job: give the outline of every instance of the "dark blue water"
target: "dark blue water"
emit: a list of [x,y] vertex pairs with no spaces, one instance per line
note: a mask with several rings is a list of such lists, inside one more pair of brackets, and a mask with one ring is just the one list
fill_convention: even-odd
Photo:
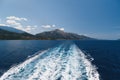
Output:
[[36,52],[44,50],[55,46],[65,42],[72,42],[76,43],[76,44],[86,55],[90,54],[94,59],[92,63],[96,65],[98,67],[98,71],[102,79],[103,80],[120,80],[120,41],[53,41],[45,40],[47,41],[31,40],[10,40],[2,41],[1,39],[0,44],[0,75],[2,75],[4,71],[8,70],[11,66],[19,63],[22,62],[27,59],[27,57],[36,53]]

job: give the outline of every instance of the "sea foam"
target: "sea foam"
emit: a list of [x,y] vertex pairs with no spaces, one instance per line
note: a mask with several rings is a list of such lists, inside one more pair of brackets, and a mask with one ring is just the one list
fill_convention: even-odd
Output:
[[89,59],[87,59],[87,56],[74,44],[73,44],[65,45],[67,44],[63,44],[61,45],[42,52],[28,59],[22,63],[18,65],[13,67],[3,74],[0,78],[0,80],[100,80],[99,77],[99,73],[97,71],[96,67],[93,65],[91,63]]

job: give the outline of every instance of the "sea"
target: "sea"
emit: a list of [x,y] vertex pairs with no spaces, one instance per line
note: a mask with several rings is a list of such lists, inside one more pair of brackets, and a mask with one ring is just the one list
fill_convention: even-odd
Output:
[[120,80],[120,41],[118,40],[0,40],[0,80]]

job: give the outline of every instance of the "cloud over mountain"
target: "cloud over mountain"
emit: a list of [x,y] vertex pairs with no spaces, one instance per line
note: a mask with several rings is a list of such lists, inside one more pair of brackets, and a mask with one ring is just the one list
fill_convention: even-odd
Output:
[[42,25],[41,27],[45,29],[49,29],[54,28],[57,26],[55,25]]
[[64,28],[59,28],[59,30],[64,31]]
[[51,30],[58,29],[64,31],[64,28],[62,27],[60,28],[55,25],[42,25],[41,27],[44,29]]
[[54,24],[50,24],[38,25],[40,26],[36,25],[31,25],[31,21],[30,23],[29,20],[27,18],[23,17],[9,16],[7,17],[6,18],[2,20],[0,18],[0,26],[4,26],[2,27],[6,26],[14,28],[20,30],[33,34],[36,34],[44,31],[48,31],[58,29],[64,31],[64,27],[59,27]]
[[21,30],[25,31],[30,33],[31,31],[37,28],[37,25],[31,26],[32,25],[28,25],[22,24],[28,21],[28,19],[26,18],[13,16],[8,16],[7,18],[6,16],[5,23],[3,24],[4,23],[0,24],[0,26],[8,26]]

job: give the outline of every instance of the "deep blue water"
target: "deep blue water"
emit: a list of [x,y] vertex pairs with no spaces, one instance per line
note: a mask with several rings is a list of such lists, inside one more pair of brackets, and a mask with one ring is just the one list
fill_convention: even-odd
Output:
[[2,75],[4,71],[8,70],[10,67],[21,62],[22,62],[27,59],[27,57],[34,54],[39,51],[45,50],[47,49],[63,43],[69,42],[73,42],[87,55],[89,54],[90,56],[94,58],[95,59],[91,62],[98,67],[97,71],[98,71],[100,75],[102,80],[120,80],[120,41],[102,41],[104,40],[98,41],[53,41],[45,40],[47,41],[33,40],[1,40],[0,43],[0,74]]

